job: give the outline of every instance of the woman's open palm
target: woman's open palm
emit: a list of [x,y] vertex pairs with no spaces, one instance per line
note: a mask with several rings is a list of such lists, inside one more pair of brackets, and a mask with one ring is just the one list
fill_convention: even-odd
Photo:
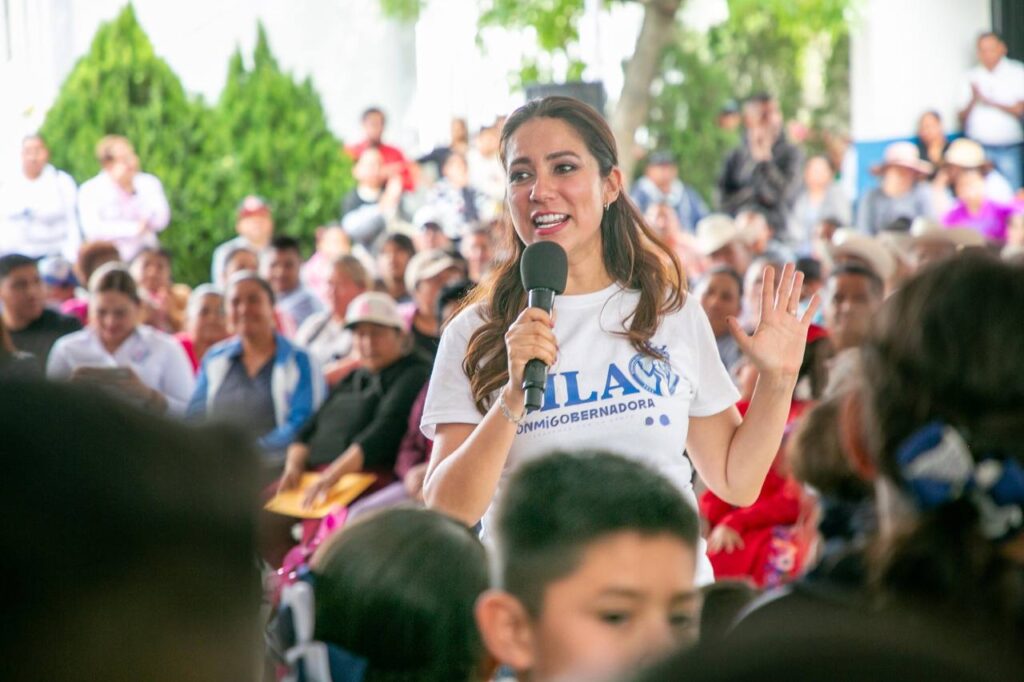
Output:
[[803,361],[808,328],[820,304],[818,296],[814,295],[802,317],[798,313],[804,273],[797,272],[793,264],[785,264],[777,291],[775,287],[775,269],[771,266],[766,266],[763,274],[760,317],[752,336],[746,333],[735,318],[728,319],[730,329],[745,356],[752,362],[761,375],[796,378]]

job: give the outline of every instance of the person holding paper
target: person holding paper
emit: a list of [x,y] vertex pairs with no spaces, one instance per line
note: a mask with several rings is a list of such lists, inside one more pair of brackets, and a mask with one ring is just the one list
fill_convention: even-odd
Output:
[[348,473],[371,471],[378,474],[378,487],[394,480],[393,470],[399,447],[412,406],[430,374],[430,362],[415,352],[408,353],[403,321],[393,300],[385,293],[367,292],[353,299],[346,313],[346,326],[353,331],[353,350],[362,360],[362,365],[337,384],[313,419],[305,426],[289,449],[280,489],[289,490],[298,486],[305,471],[310,468],[323,468],[320,478],[307,492],[305,503],[310,506]]

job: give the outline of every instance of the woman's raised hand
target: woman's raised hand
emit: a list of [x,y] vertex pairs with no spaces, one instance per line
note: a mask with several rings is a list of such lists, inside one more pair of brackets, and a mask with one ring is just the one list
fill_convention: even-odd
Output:
[[514,400],[517,407],[524,394],[522,388],[525,366],[531,360],[536,358],[542,361],[549,367],[555,364],[558,353],[558,345],[553,330],[553,321],[550,315],[541,309],[531,307],[524,310],[505,334],[505,341],[508,359],[509,391],[506,395],[506,400]]
[[791,263],[784,266],[778,289],[775,288],[775,269],[771,266],[766,266],[763,275],[760,318],[752,336],[746,333],[735,318],[729,318],[729,327],[740,348],[757,369],[762,377],[777,379],[795,380],[803,361],[808,328],[820,304],[820,298],[815,293],[803,315],[798,314],[804,273],[797,272]]

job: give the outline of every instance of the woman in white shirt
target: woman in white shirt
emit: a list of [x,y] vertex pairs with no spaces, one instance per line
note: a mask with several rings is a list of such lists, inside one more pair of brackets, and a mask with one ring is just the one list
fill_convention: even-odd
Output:
[[88,328],[61,338],[52,349],[47,366],[47,376],[54,379],[94,382],[156,412],[182,414],[194,389],[194,378],[190,362],[183,348],[172,336],[139,323],[142,311],[140,297],[130,272],[121,263],[108,263],[95,272],[90,280],[90,320]]
[[[796,315],[802,279],[787,265],[776,301],[773,275],[766,275],[761,321],[753,336],[745,335],[734,318],[729,324],[742,349],[762,373],[744,420],[733,405],[738,396],[720,360],[709,324],[697,300],[687,295],[679,261],[651,230],[624,191],[612,132],[597,111],[571,98],[551,97],[529,103],[510,115],[502,131],[501,156],[507,172],[507,203],[514,231],[507,246],[513,256],[476,288],[467,306],[444,331],[422,419],[423,432],[435,442],[424,488],[426,503],[472,525],[482,519],[486,534],[490,509],[510,466],[556,449],[598,447],[646,462],[669,478],[695,504],[686,450],[707,486],[732,504],[747,505],[755,500],[779,446],[803,354],[808,323],[818,306],[817,300],[801,318]],[[554,316],[527,307],[518,262],[526,245],[539,240],[555,241],[567,251],[569,268],[565,294],[556,298]],[[522,382],[525,363],[536,357],[551,367],[543,407],[525,415]],[[712,579],[709,561],[701,556],[698,577],[703,583]]]

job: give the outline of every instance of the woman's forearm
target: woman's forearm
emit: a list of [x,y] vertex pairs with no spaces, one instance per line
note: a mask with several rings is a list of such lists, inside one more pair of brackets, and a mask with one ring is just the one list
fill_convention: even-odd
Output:
[[718,494],[732,504],[745,507],[756,501],[768,472],[778,452],[787,422],[796,381],[796,377],[772,379],[762,375],[757,382],[747,411],[741,424],[736,428],[727,451],[725,471],[727,495]]
[[[471,526],[478,522],[492,502],[516,433],[517,425],[506,418],[496,403],[475,427],[467,425],[447,425],[447,429],[463,426],[472,429],[462,442],[447,457],[435,441],[434,452],[423,486],[424,496],[427,506],[448,514]],[[510,405],[510,410],[521,414],[522,406]],[[447,435],[457,440],[461,434],[452,433]],[[443,436],[440,445],[445,445]]]

